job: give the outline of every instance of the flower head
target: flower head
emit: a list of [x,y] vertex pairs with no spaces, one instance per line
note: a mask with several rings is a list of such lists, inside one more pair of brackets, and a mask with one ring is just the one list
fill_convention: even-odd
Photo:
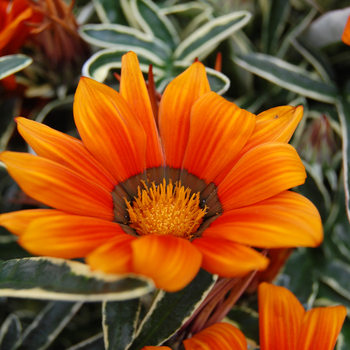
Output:
[[131,52],[123,56],[120,93],[91,79],[82,78],[76,92],[74,106],[74,118],[82,141],[63,134],[44,125],[22,118],[17,118],[18,130],[38,156],[12,152],[2,152],[0,158],[6,165],[10,174],[28,195],[56,209],[29,210],[0,216],[0,223],[19,236],[19,243],[33,254],[69,258],[86,257],[86,261],[92,268],[115,273],[133,272],[153,278],[157,286],[168,291],[178,291],[191,281],[201,267],[212,273],[227,277],[240,276],[254,270],[264,270],[269,260],[253,248],[275,248],[301,246],[317,246],[322,240],[322,227],[319,215],[312,203],[300,195],[287,190],[303,183],[306,175],[301,161],[294,148],[287,144],[302,114],[302,107],[276,107],[257,116],[238,107],[210,90],[204,66],[197,61],[169,84],[160,103],[158,120],[156,124],[146,86],[135,54]]
[[0,0],[0,56],[16,53],[27,39],[33,29],[34,28],[27,23],[38,23],[41,19],[41,15],[32,9],[28,0]]
[[310,350],[314,349],[323,350],[332,350],[334,347],[346,315],[346,309],[344,306],[326,307],[320,307],[305,311],[303,307],[294,295],[290,291],[283,287],[276,286],[266,283],[262,283],[259,287],[259,317],[260,339],[260,350]]

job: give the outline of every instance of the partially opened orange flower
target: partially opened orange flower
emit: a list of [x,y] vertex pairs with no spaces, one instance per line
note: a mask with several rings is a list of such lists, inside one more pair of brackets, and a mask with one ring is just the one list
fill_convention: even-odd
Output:
[[345,27],[342,35],[342,40],[345,44],[350,45],[350,16],[349,16]]
[[180,290],[192,280],[201,267],[212,273],[227,277],[240,276],[254,270],[261,270],[267,268],[268,260],[252,247],[263,248],[306,246],[318,246],[323,236],[320,217],[314,205],[301,195],[287,190],[304,182],[306,174],[301,161],[294,148],[287,144],[302,115],[302,107],[285,106],[271,109],[257,116],[236,106],[210,90],[204,66],[197,61],[168,85],[160,102],[157,128],[146,86],[136,55],[131,52],[123,56],[120,93],[91,79],[82,78],[76,92],[74,106],[74,117],[82,141],[63,134],[44,125],[22,118],[17,118],[18,130],[38,156],[12,152],[3,152],[0,157],[11,175],[28,195],[55,209],[28,210],[0,216],[0,223],[19,236],[19,243],[33,254],[67,258],[86,257],[86,261],[92,268],[114,273],[135,273],[152,277],[157,287],[170,291]]
[[0,0],[0,56],[16,53],[23,44],[32,30],[33,30],[33,27],[27,25],[28,22],[37,22],[41,20],[41,16],[37,13],[29,6],[29,2],[26,0]]
[[346,308],[343,306],[327,307],[320,307],[305,311],[303,307],[294,295],[290,291],[283,287],[276,286],[266,283],[262,283],[259,287],[259,317],[260,339],[260,350],[332,350],[334,347],[346,315]]
[[[183,341],[183,343],[185,350],[234,350],[247,349],[247,343],[245,337],[241,331],[235,327],[227,323],[218,323],[211,326],[196,334],[190,338]],[[146,346],[140,350],[172,350],[166,346]]]

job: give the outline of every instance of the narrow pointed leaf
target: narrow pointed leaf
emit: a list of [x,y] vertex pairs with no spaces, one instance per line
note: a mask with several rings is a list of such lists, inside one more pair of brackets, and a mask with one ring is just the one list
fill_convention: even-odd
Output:
[[16,342],[20,340],[22,329],[21,323],[18,317],[14,314],[10,314],[5,320],[2,325],[0,331],[0,350],[12,350]]
[[0,296],[7,296],[23,298],[46,299],[72,301],[86,301],[123,300],[135,298],[148,293],[153,289],[153,282],[145,277],[130,275],[117,275],[92,272],[88,266],[79,262],[55,258],[43,258],[29,258],[8,260],[0,263]]
[[104,343],[103,334],[102,332],[92,337],[72,346],[65,350],[105,350]]
[[59,302],[49,302],[46,306],[37,316],[24,332],[21,340],[16,344],[16,348],[30,350],[45,350],[55,339],[62,330],[77,312],[83,303],[79,302],[75,303],[57,301]]
[[336,104],[337,109],[341,126],[342,136],[342,144],[343,164],[344,184],[345,196],[345,200],[347,215],[350,222],[350,104],[348,103],[346,98],[341,99],[343,100],[338,100]]
[[165,43],[158,39],[144,33],[134,28],[129,27],[116,24],[88,24],[80,27],[80,33],[83,39],[89,43],[102,48],[114,48],[123,49],[129,51],[135,51],[135,48],[143,49],[152,54],[154,60],[163,61],[167,59],[171,54],[171,50]]
[[275,57],[258,53],[252,53],[234,57],[233,60],[236,64],[261,77],[270,81],[286,89],[307,97],[324,102],[333,103],[335,102],[338,92],[336,86],[332,83],[325,83],[315,79],[306,71],[299,67]]
[[[123,55],[130,51],[130,49],[121,49],[113,48],[99,51],[90,57],[85,63],[82,69],[82,72],[84,76],[90,77],[100,82],[104,82],[106,79],[110,70],[113,69],[121,69],[121,59]],[[148,74],[149,64],[153,64],[153,72],[156,77],[161,77],[165,74],[162,66],[163,62],[158,57],[154,57],[154,54],[146,50],[138,48],[131,49],[137,54],[140,64],[141,71]]]
[[131,6],[134,15],[138,23],[141,27],[143,31],[161,40],[169,45],[173,49],[179,44],[180,40],[176,30],[168,18],[162,13],[160,8],[153,2],[149,0],[131,0]]
[[124,350],[128,348],[133,341],[141,307],[140,299],[132,299],[132,300],[116,302],[105,302],[102,307],[103,317],[103,325],[105,349],[108,350]]
[[177,48],[174,53],[174,59],[188,62],[192,62],[197,57],[201,59],[205,58],[209,53],[213,51],[218,44],[236,31],[240,29],[247,24],[251,17],[251,13],[244,11],[237,12],[234,12],[214,19],[199,28],[182,42]]
[[93,0],[92,2],[95,8],[97,14],[99,18],[102,23],[110,23],[126,25],[128,24],[123,14],[122,8],[120,3],[119,1],[111,0]]
[[33,59],[29,57],[22,54],[14,54],[16,55],[11,55],[0,57],[0,80],[17,72],[25,68],[30,65],[33,61]]
[[143,320],[138,330],[134,341],[128,350],[139,350],[146,346],[156,346],[163,343],[179,330],[200,305],[207,295],[213,286],[217,277],[201,269],[197,276],[189,285],[179,292],[171,293],[160,291],[153,303],[149,311]]

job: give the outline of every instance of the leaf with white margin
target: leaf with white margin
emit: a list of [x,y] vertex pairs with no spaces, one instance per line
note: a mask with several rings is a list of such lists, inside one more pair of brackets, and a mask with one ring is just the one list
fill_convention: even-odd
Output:
[[129,51],[135,51],[135,48],[143,49],[153,56],[153,60],[161,61],[160,65],[163,65],[166,60],[171,56],[172,52],[168,45],[162,41],[137,29],[117,24],[106,24],[88,24],[80,27],[79,32],[82,38],[87,42],[93,45],[103,48],[114,48],[123,49]]
[[200,60],[204,58],[217,47],[221,41],[225,40],[229,36],[246,25],[249,21],[251,17],[250,13],[246,11],[238,11],[213,19],[198,29],[183,41],[176,49],[173,56],[177,60],[192,62],[197,56]]
[[134,340],[128,350],[139,350],[145,346],[157,346],[163,343],[178,331],[193,314],[202,303],[214,285],[217,279],[217,275],[212,275],[201,269],[193,281],[186,287],[179,292],[169,293],[160,290],[150,309],[141,323]]
[[349,222],[350,220],[350,104],[347,100],[345,96],[342,100],[339,99],[336,104],[337,109],[340,122],[341,126],[342,138],[342,150],[343,158],[342,156],[343,166],[344,182],[345,200],[346,210]]
[[105,350],[104,345],[103,336],[103,332],[100,333],[92,337],[72,346],[65,350]]
[[294,65],[275,57],[259,53],[251,53],[249,54],[243,54],[232,58],[235,63],[253,73],[286,89],[307,97],[324,102],[331,103],[335,102],[338,92],[336,86],[332,83],[327,83],[314,79],[312,75],[307,71],[298,66]]
[[9,55],[1,57],[0,58],[0,80],[17,72],[22,70],[28,66],[33,62],[33,59],[25,55],[21,54],[17,54],[13,55]]
[[[111,69],[121,69],[121,61],[123,55],[130,51],[129,49],[115,48],[107,49],[97,52],[88,59],[84,64],[82,70],[83,75],[91,78],[100,82],[104,82],[107,78],[108,74]],[[164,70],[161,66],[163,62],[156,57],[148,51],[141,48],[134,48],[133,50],[138,56],[141,71],[148,74],[149,65],[152,64],[154,76],[157,78],[164,76]]]
[[118,24],[127,25],[127,22],[123,14],[122,7],[119,1],[111,0],[93,0],[92,2],[94,6],[96,12],[99,18],[102,23],[113,23]]
[[13,348],[16,342],[20,339],[22,331],[22,328],[21,323],[18,317],[14,314],[10,314],[5,320],[2,325],[0,331],[0,350],[9,350]]
[[141,27],[144,32],[163,41],[165,43],[167,43],[173,50],[180,42],[180,40],[177,32],[173,25],[167,17],[162,13],[160,8],[153,2],[149,0],[131,0],[130,5],[134,16],[138,23]]
[[105,350],[125,350],[130,346],[134,338],[141,308],[141,302],[139,298],[126,301],[110,302],[103,302],[102,309],[103,321],[102,321],[104,337]]
[[75,303],[58,301],[48,303],[45,307],[36,317],[32,323],[27,327],[20,340],[15,344],[15,349],[36,350],[44,350],[55,340],[58,335],[73,317],[83,304],[82,302]]
[[154,289],[153,281],[145,277],[131,274],[117,275],[91,271],[88,265],[79,262],[56,258],[42,257],[36,257],[34,258],[28,258],[8,260],[0,263],[0,296],[6,296],[24,298],[43,299],[69,301],[91,301],[124,300],[136,298],[149,293]]

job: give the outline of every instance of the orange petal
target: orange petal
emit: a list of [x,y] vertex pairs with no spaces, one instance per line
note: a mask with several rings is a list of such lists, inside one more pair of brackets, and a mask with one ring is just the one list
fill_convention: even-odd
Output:
[[205,179],[208,183],[212,181],[227,168],[232,169],[232,161],[243,147],[249,138],[253,130],[255,123],[255,116],[250,112],[240,109],[233,103],[229,102],[220,96],[213,92],[209,92],[197,100],[192,109],[190,124],[190,131],[188,143],[184,159],[183,166],[186,169],[192,174]]
[[345,27],[341,38],[344,43],[348,45],[350,45],[350,16],[349,16]]
[[183,343],[186,350],[247,350],[247,343],[245,337],[241,331],[235,327],[227,323],[217,323],[192,336],[192,338],[184,340]]
[[306,312],[304,316],[299,337],[299,340],[297,348],[299,350],[311,350],[315,349],[320,350],[332,350],[334,347],[346,316],[347,312],[345,306],[336,306],[334,307],[329,307],[315,308]]
[[85,179],[71,170],[59,164],[47,159],[24,153],[10,152],[7,151],[0,154],[0,160],[6,164],[9,173],[19,185],[23,191],[33,198],[47,205],[69,213],[81,215],[97,217],[111,221],[113,218],[113,205],[111,193],[89,180]]
[[122,56],[122,65],[120,87],[120,93],[130,106],[140,121],[146,133],[147,137],[146,164],[147,168],[162,166],[163,162],[161,149],[158,132],[153,114],[152,108],[145,81],[140,68],[137,56],[134,52],[130,52]]
[[[1,31],[0,40],[0,50],[1,50],[12,40],[16,40],[13,35],[15,35],[17,30],[21,23],[29,19],[33,15],[33,11],[29,6],[28,8],[18,15],[12,22]],[[25,27],[21,29],[25,30],[23,31],[28,31]],[[21,44],[23,43],[22,41]]]
[[173,80],[167,87],[162,98],[159,108],[159,126],[161,138],[165,153],[165,160],[167,165],[174,168],[181,168],[189,136],[190,128],[190,117],[191,109],[195,102],[204,94],[210,91],[210,88],[204,65],[199,62],[194,62],[188,69]]
[[286,191],[275,196],[250,206],[225,212],[216,220],[211,225],[203,234],[203,237],[209,237],[226,239],[251,246],[265,248],[277,248],[302,246],[313,247],[317,246],[323,241],[323,230],[320,216],[315,206],[307,199],[299,194],[288,191]]
[[110,273],[125,273],[132,272],[132,252],[131,243],[135,240],[137,240],[137,238],[123,232],[110,240],[103,245],[99,247],[87,256],[85,260],[91,267],[93,269],[99,270]]
[[37,255],[46,255],[54,257],[65,258],[69,259],[83,257],[93,250],[118,234],[125,234],[118,224],[95,218],[72,215],[56,215],[58,216],[45,217],[33,220],[28,226],[25,232],[20,238],[18,243],[31,253]]
[[2,214],[0,216],[0,226],[4,227],[9,231],[14,234],[20,236],[24,233],[27,227],[31,222],[32,220],[44,217],[50,217],[65,214],[65,213],[57,210],[49,209],[30,209],[28,210],[24,210]]
[[195,239],[192,244],[201,252],[203,256],[202,267],[210,273],[217,274],[223,277],[228,277],[241,276],[253,270],[264,270],[268,265],[269,260],[256,251],[250,248],[234,242],[222,239],[218,239],[209,237],[207,238],[203,238]]
[[218,195],[224,210],[230,210],[252,204],[273,196],[281,192],[304,183],[306,176],[305,169],[295,149],[291,146],[287,144],[279,142],[270,142],[261,145],[249,151],[240,159],[220,185],[218,189]]
[[272,285],[265,282],[259,285],[258,293],[259,309],[260,348],[262,350],[301,350],[297,346],[297,342],[303,316],[305,312],[303,307],[294,295],[290,291],[285,288]]
[[168,292],[174,292],[183,288],[192,281],[200,269],[202,258],[198,250],[187,240],[171,236],[164,236],[148,235],[132,242],[133,258],[133,272],[147,276],[153,279],[157,288],[162,289]]
[[81,137],[85,145],[92,154],[115,178],[119,182],[124,181],[130,177],[144,171],[145,166],[146,146],[146,135],[140,122],[127,103],[121,95],[111,88],[86,77],[82,77],[79,83],[75,96],[74,107],[73,105],[75,122]]
[[39,156],[50,159],[67,167],[75,171],[86,178],[90,179],[109,191],[113,190],[115,186],[112,175],[108,174],[85,147],[83,143],[79,140],[55,130],[45,125],[21,117],[17,117],[16,121],[18,125],[18,131],[27,142]]

